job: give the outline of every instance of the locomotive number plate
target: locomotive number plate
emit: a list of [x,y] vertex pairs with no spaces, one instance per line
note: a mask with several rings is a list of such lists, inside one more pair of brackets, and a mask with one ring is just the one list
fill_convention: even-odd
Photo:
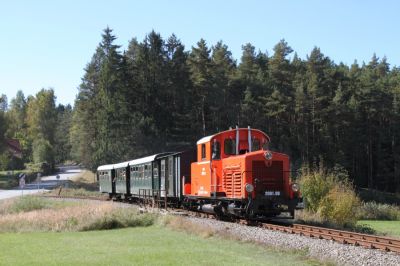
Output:
[[280,196],[280,191],[266,191],[265,194],[265,196]]

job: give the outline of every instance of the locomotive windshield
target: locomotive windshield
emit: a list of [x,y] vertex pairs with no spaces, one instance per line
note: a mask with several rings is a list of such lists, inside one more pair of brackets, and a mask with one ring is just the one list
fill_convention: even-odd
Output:
[[225,155],[235,155],[236,153],[236,141],[233,139],[228,138],[224,140],[224,151]]

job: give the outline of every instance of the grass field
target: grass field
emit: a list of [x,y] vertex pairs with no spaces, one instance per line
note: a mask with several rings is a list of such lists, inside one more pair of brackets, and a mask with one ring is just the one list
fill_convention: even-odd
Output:
[[387,235],[388,236],[396,237],[400,238],[400,221],[391,221],[371,220],[362,220],[357,222],[359,223],[357,224],[363,224],[368,226],[377,231],[378,233]]
[[150,226],[115,230],[66,233],[42,233],[0,234],[0,265],[320,265],[320,263],[309,259],[298,253],[278,251],[253,244],[215,238],[203,238],[182,232],[178,232],[158,226]]

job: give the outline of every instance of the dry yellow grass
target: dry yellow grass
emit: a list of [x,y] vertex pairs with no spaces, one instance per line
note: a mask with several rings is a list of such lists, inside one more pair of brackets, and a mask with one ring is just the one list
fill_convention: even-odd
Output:
[[215,236],[221,237],[225,239],[233,239],[237,240],[240,239],[226,230],[219,230],[215,228],[206,225],[195,223],[183,217],[177,216],[167,216],[161,221],[164,225],[174,230],[181,231],[188,233],[197,235],[202,237],[207,238]]
[[52,231],[56,232],[65,231],[79,231],[93,223],[97,220],[112,212],[116,207],[111,203],[89,203],[84,205],[80,204],[75,206],[71,206],[59,209],[44,209],[26,212],[10,214],[6,214],[0,217],[0,232],[23,232],[46,231]]
[[87,183],[89,184],[93,183],[96,183],[96,177],[95,173],[92,172],[88,170],[84,170],[78,174],[70,179],[75,182]]
[[108,199],[108,194],[97,192],[97,188],[87,187],[81,187],[80,185],[74,184],[69,186],[73,187],[71,188],[60,188],[62,189],[58,188],[48,191],[46,195],[56,196],[73,197],[92,197],[100,199]]
[[0,215],[3,215],[9,212],[9,211],[12,207],[14,203],[15,200],[13,199],[7,199],[0,201]]

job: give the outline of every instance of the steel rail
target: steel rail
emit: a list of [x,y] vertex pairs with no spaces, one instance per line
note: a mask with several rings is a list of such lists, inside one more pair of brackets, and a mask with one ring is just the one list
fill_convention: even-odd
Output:
[[266,223],[262,223],[261,226],[266,229],[278,231],[293,234],[297,234],[309,237],[321,239],[330,240],[343,244],[351,244],[356,246],[360,246],[373,249],[378,249],[382,250],[395,252],[400,253],[400,239],[392,238],[381,236],[371,235],[352,232],[339,230],[320,227],[304,225],[300,224],[294,224],[291,226],[285,226],[277,225]]

